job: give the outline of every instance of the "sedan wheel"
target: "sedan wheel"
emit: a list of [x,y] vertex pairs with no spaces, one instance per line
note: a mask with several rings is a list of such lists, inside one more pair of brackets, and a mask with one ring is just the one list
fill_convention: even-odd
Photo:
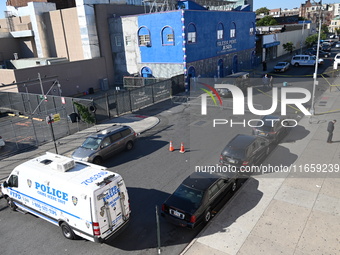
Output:
[[237,187],[237,181],[235,181],[232,185],[231,191],[234,192],[236,191]]
[[204,220],[206,223],[210,221],[211,217],[211,213],[210,210],[207,210],[205,213]]

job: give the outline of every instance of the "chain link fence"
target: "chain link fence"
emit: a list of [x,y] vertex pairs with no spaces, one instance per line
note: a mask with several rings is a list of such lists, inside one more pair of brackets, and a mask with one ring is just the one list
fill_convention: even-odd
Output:
[[[132,112],[161,101],[170,97],[173,93],[178,93],[184,90],[184,80],[183,75],[171,79],[159,81],[153,84],[123,91],[115,91],[96,96],[92,99],[64,97],[49,95],[42,95],[26,93],[0,92],[0,113],[3,113],[0,123],[1,135],[6,141],[6,148],[9,143],[14,150],[22,150],[33,146],[37,146],[53,140],[53,135],[56,140],[63,137],[70,135],[113,117],[119,116],[125,113]],[[88,108],[88,112],[96,119],[95,123],[90,124],[83,121],[74,103],[76,102]],[[55,121],[51,124],[47,124],[50,117]]]

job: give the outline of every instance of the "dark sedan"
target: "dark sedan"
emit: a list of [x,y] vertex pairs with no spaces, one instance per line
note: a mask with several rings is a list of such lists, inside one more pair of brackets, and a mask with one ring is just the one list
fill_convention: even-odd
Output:
[[162,206],[162,211],[161,215],[167,219],[170,222],[180,226],[192,228],[196,227],[199,223],[207,223],[216,212],[231,196],[237,189],[237,183],[236,174],[223,175],[212,174],[200,172],[194,172],[182,182],[172,195],[169,196]]
[[282,138],[287,135],[289,123],[286,121],[284,121],[282,117],[270,115],[267,115],[262,118],[262,120],[257,123],[256,128],[253,128],[253,135],[264,137],[270,141],[271,142],[275,143],[279,143]]
[[242,172],[247,172],[246,176],[252,172],[247,171],[254,165],[259,165],[267,156],[270,152],[270,142],[266,139],[261,137],[255,136],[250,135],[238,134],[230,141],[222,151],[220,157],[220,164],[224,166],[228,166],[232,168],[237,169],[242,175]]

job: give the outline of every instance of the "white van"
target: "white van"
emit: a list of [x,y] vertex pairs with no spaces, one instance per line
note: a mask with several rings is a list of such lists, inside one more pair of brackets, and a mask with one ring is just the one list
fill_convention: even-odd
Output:
[[[311,66],[315,65],[316,61],[316,56],[306,55],[296,55],[292,57],[291,61],[291,65],[296,66],[301,66],[299,65],[306,66]],[[319,64],[323,64],[324,60],[320,58],[319,57],[318,62]]]
[[82,162],[63,156],[47,152],[45,155],[30,160],[16,167],[5,182],[0,186],[0,190],[7,200],[9,207],[13,210],[28,212],[61,227],[63,235],[68,239],[74,239],[78,236],[91,241],[98,242],[102,242],[115,234],[120,230],[128,223],[130,216],[129,198],[125,184],[122,178],[119,174],[108,171],[105,167],[98,166],[90,163]]

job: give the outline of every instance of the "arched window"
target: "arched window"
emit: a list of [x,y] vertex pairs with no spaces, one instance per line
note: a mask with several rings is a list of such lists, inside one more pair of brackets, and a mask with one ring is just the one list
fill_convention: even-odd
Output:
[[224,36],[224,27],[222,23],[218,23],[217,30],[217,40],[223,40]]
[[236,26],[235,22],[233,22],[231,23],[230,34],[230,38],[235,38],[236,36]]
[[148,67],[143,67],[141,70],[141,76],[144,77],[153,77],[152,72],[152,70]]
[[138,31],[138,42],[139,46],[144,46],[151,47],[151,41],[150,32],[148,28],[143,26],[144,27],[140,27]]
[[162,43],[162,45],[175,45],[174,36],[174,31],[171,27],[167,26],[166,26],[162,29],[161,33]]
[[196,43],[197,39],[196,41],[196,26],[192,23],[191,22],[188,26],[187,31],[187,43],[190,44]]

